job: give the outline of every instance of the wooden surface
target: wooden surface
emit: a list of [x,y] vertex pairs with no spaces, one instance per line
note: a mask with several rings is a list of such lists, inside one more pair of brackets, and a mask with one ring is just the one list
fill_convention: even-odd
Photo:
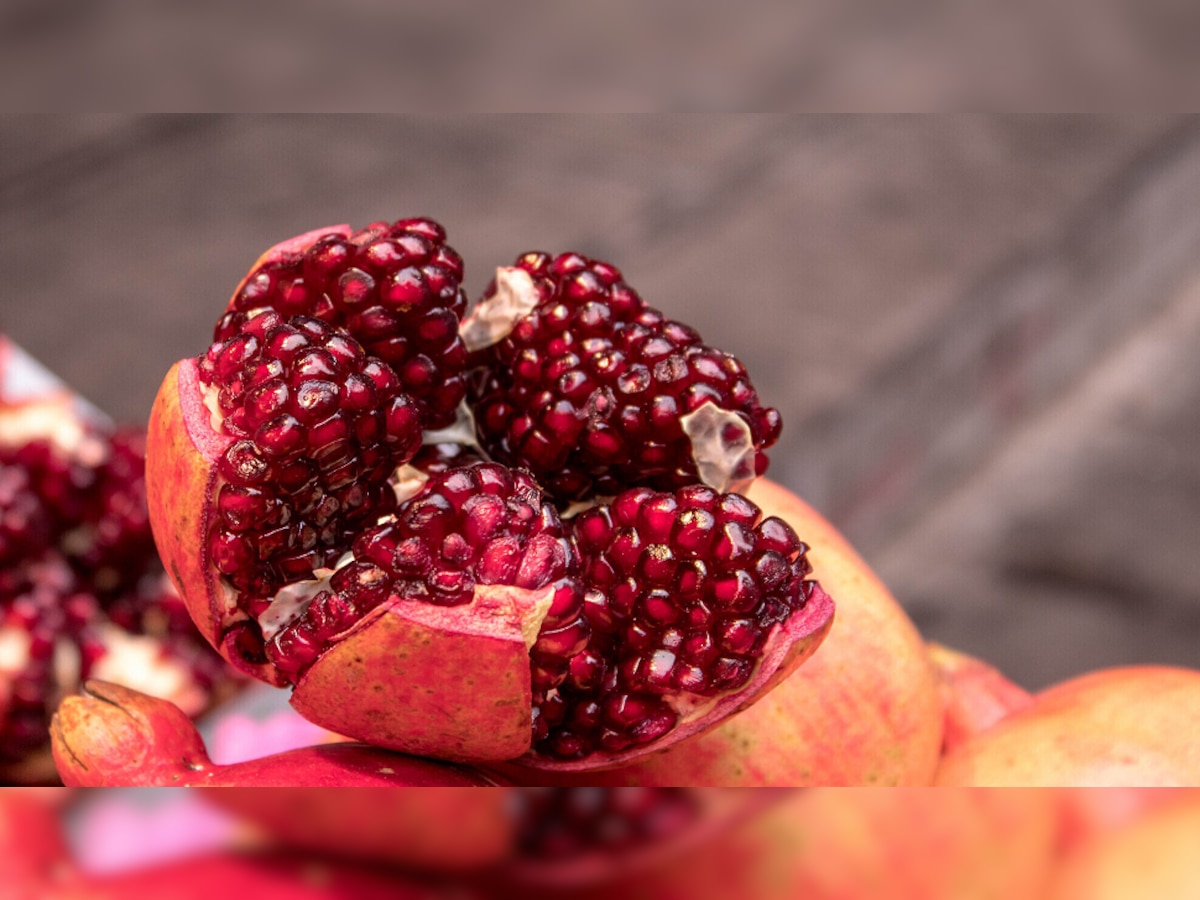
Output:
[[202,352],[218,310],[257,253],[277,240],[319,225],[427,214],[439,219],[466,260],[468,293],[475,298],[495,268],[527,249],[574,249],[614,261],[647,299],[746,361],[764,399],[782,409],[786,426],[770,471],[841,524],[930,635],[986,656],[1032,687],[1091,667],[1140,660],[1200,665],[1200,610],[1193,545],[1200,532],[1199,365],[1193,360],[1200,295],[1200,122],[1161,117],[981,118],[674,117],[624,118],[116,118],[0,118],[0,327],[100,406],[123,420],[143,420],[162,374],[177,357]]

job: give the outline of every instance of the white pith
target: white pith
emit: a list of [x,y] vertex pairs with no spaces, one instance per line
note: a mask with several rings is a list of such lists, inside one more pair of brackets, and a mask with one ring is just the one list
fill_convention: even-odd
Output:
[[34,400],[12,405],[0,404],[0,445],[8,447],[20,447],[35,441],[46,441],[65,456],[71,457],[88,466],[97,466],[103,462],[107,453],[104,441],[88,429],[85,424],[75,413],[68,400],[64,398]]
[[128,634],[112,624],[98,625],[98,637],[108,651],[92,666],[89,677],[122,685],[146,694],[171,701],[190,716],[198,715],[207,705],[207,693],[197,682],[188,666],[166,653],[160,641],[152,636]]
[[[681,425],[690,442],[700,481],[717,491],[743,493],[755,479],[755,449],[751,430],[744,418],[709,401],[680,418]],[[513,331],[518,321],[538,306],[538,295],[532,277],[520,267],[497,267],[495,293],[478,304],[460,325],[459,334],[471,352],[496,344]],[[468,444],[479,449],[470,410],[464,402],[460,408],[459,418],[440,441]],[[585,504],[574,504],[563,516],[569,518],[601,501],[594,500]],[[464,418],[463,409],[471,430],[462,433]],[[726,430],[733,430],[734,440],[725,440]]]
[[32,636],[24,629],[10,626],[0,627],[0,676],[12,676],[20,673],[29,664],[32,642]]
[[[739,414],[721,408],[711,401],[707,401],[696,410],[681,417],[683,431],[691,441],[692,453],[701,481],[708,486],[723,493],[744,493],[755,479],[755,449],[750,427]],[[727,432],[733,432],[733,439],[726,439]]]
[[496,289],[494,294],[478,304],[460,325],[459,333],[470,353],[485,348],[499,342],[511,332],[516,322],[534,309],[538,302],[538,294],[532,278],[525,270],[518,267],[497,267],[495,279]]

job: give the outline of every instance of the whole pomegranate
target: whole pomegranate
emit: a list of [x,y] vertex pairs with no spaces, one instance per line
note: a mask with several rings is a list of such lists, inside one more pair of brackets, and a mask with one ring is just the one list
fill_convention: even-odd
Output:
[[937,784],[981,786],[1050,786],[1087,787],[1184,786],[1200,784],[1200,743],[1196,739],[1196,727],[1200,719],[1200,671],[1162,666],[1136,666],[1102,670],[1080,676],[1039,692],[1028,706],[1013,713],[951,750],[943,759],[937,777]]
[[90,411],[12,344],[0,339],[0,782],[38,782],[54,778],[48,752],[48,719],[60,697],[74,689],[83,678],[98,677],[124,682],[172,699],[194,716],[234,689],[236,679],[198,635],[186,609],[163,572],[150,531],[145,493],[145,434],[140,428],[113,428],[98,414]]
[[1176,798],[1172,791],[1158,793],[1170,795],[1121,827],[1096,834],[1073,849],[1055,872],[1047,897],[1051,900],[1133,900],[1140,897],[1189,898],[1200,896],[1200,870],[1195,861],[1197,838],[1200,833],[1200,800],[1192,793]]
[[[236,290],[204,354],[175,364],[161,387],[150,421],[148,474],[152,525],[163,559],[202,633],[234,666],[275,685],[292,687],[292,703],[305,717],[337,733],[405,752],[461,760],[520,760],[522,765],[570,772],[619,765],[701,733],[757,700],[812,654],[831,626],[833,601],[809,575],[808,549],[789,525],[745,497],[780,429],[778,412],[761,405],[742,364],[643,302],[614,266],[575,254],[525,254],[498,277],[466,319],[462,262],[432,219],[408,219],[355,231],[344,225],[310,232],[268,250]],[[454,441],[471,445],[464,453],[439,451]]]

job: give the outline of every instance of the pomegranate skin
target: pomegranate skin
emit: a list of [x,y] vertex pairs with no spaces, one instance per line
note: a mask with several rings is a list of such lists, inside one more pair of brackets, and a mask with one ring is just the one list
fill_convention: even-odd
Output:
[[148,423],[146,463],[147,497],[151,525],[157,548],[169,575],[202,635],[227,659],[238,668],[272,684],[282,684],[266,664],[253,665],[238,654],[231,655],[222,640],[223,591],[214,568],[208,563],[206,551],[211,505],[217,479],[217,462],[233,439],[214,431],[208,424],[208,412],[202,405],[196,362],[188,358],[173,365],[165,377],[153,405]]
[[1200,866],[1196,865],[1197,838],[1200,833],[1200,799],[1191,794],[1172,802],[1164,802],[1122,827],[1096,835],[1068,854],[1056,872],[1047,895],[1050,900],[1124,900],[1143,897],[1195,898],[1200,895]]
[[946,754],[935,781],[940,785],[994,786],[1130,787],[1174,787],[1200,784],[1200,744],[1195,733],[1200,717],[1200,671],[1162,666],[1132,666],[1095,671],[1064,682],[1037,694],[1031,704]]
[[165,896],[185,900],[208,900],[214,896],[238,895],[263,900],[434,900],[443,894],[436,888],[385,869],[364,868],[351,864],[312,859],[298,854],[272,854],[242,855],[226,853],[203,856],[105,878],[81,879],[62,896],[90,900],[156,900]]
[[394,597],[362,620],[317,660],[297,683],[290,702],[302,716],[329,730],[379,746],[446,759],[466,760],[511,759],[529,751],[532,694],[527,635],[536,632],[545,611],[550,591],[539,593],[504,588],[485,592],[477,589],[475,599],[463,606],[445,608]]
[[623,767],[583,774],[548,770],[518,774],[509,766],[498,770],[515,778],[555,784],[578,783],[712,787],[911,785],[929,785],[937,767],[944,724],[937,676],[918,631],[891,594],[832,524],[790,491],[764,478],[757,480],[747,495],[764,513],[785,519],[808,545],[813,578],[837,600],[837,612],[826,638],[810,659],[749,708],[729,718],[705,734]]
[[67,786],[84,787],[124,786],[299,787],[375,787],[394,786],[464,788],[495,784],[496,780],[463,767],[402,755],[355,743],[332,743],[299,749],[231,765],[214,765],[193,723],[175,705],[114,684],[92,681],[85,684],[83,693],[64,699],[51,724],[52,749],[60,777]]
[[426,787],[420,790],[380,791],[374,788],[345,788],[335,791],[305,788],[280,789],[249,787],[206,792],[205,799],[262,829],[273,841],[288,847],[343,859],[405,867],[416,871],[457,873],[496,865],[509,858],[513,842],[512,798],[508,789],[478,790],[455,787]]

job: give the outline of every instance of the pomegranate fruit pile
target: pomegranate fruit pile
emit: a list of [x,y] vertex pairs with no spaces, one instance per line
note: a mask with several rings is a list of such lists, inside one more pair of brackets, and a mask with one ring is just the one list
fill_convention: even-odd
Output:
[[778,411],[762,405],[742,363],[646,303],[614,266],[576,254],[526,253],[498,273],[470,314],[462,284],[463,262],[431,219],[312,231],[272,248],[254,265],[220,316],[207,351],[176,364],[163,383],[150,420],[148,474],[152,525],[166,566],[203,634],[238,668],[274,685],[293,687],[292,703],[303,715],[335,732],[385,747],[447,759],[508,760],[543,768],[583,769],[616,765],[706,730],[759,697],[814,651],[832,622],[832,601],[809,576],[805,545],[784,520],[763,515],[742,493],[766,467],[781,426]]
[[111,678],[169,698],[193,715],[205,710],[216,693],[230,688],[230,671],[199,636],[180,598],[165,577],[151,536],[145,493],[145,433],[139,429],[114,429],[82,419],[64,396],[9,401],[0,397],[0,780],[40,780],[48,776],[30,762],[48,747],[50,717],[61,698],[88,677]]

